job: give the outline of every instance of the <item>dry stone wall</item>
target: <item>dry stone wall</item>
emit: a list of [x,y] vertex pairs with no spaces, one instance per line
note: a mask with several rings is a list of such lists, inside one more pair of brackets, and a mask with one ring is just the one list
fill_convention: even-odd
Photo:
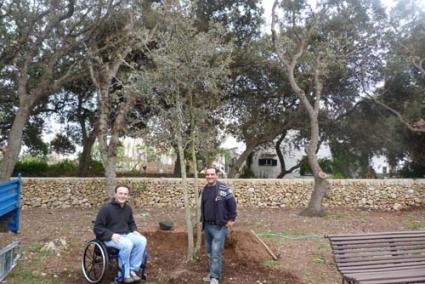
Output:
[[[425,206],[425,179],[387,179],[383,180],[330,180],[331,188],[324,201],[325,207],[343,207],[385,210],[398,210]],[[100,206],[107,198],[104,179],[98,178],[23,178],[22,203],[23,209],[31,207],[54,208],[88,208]],[[236,197],[239,207],[280,208],[301,208],[307,205],[312,189],[313,179],[285,179],[281,180],[271,179],[231,179],[223,181],[230,184]],[[133,206],[140,207],[183,207],[182,184],[180,179],[166,178],[119,178],[119,184],[127,184],[132,188],[131,199]],[[193,180],[188,180],[191,187],[190,195],[194,200]],[[203,186],[203,179],[199,186]]]

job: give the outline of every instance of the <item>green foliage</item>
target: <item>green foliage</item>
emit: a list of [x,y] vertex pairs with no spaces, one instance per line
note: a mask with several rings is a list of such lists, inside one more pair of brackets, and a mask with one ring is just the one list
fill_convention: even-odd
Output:
[[401,177],[408,178],[424,178],[425,176],[425,165],[412,162],[407,162],[403,168],[401,169],[399,173]]
[[67,160],[61,161],[55,164],[49,165],[46,160],[35,158],[31,158],[17,162],[13,173],[14,177],[15,175],[20,174],[25,177],[47,177],[70,176],[75,176],[77,172],[77,167],[75,163],[71,161]]
[[74,153],[76,149],[74,144],[73,143],[68,137],[64,135],[59,133],[56,136],[51,142],[50,144],[52,148],[52,150],[59,154],[70,154]]
[[43,141],[41,137],[43,125],[44,124],[43,119],[39,118],[32,121],[31,120],[25,128],[23,134],[23,142],[27,147],[26,152],[33,156],[38,156],[43,157],[47,155],[48,151],[48,145]]
[[[347,178],[348,177],[341,169],[345,167],[347,163],[347,161],[343,159],[337,158],[330,159],[328,158],[318,159],[319,164],[324,172],[325,172],[332,175],[332,178],[339,179]],[[309,166],[307,157],[304,157],[301,162],[300,167],[300,173],[302,176],[307,175],[312,175],[312,172],[310,166]]]
[[105,170],[103,165],[101,161],[93,160],[92,161],[91,159],[89,168],[89,172],[88,176],[104,176],[104,172]]
[[46,161],[44,160],[34,158],[30,158],[22,161],[17,161],[14,171],[12,175],[15,176],[18,174],[20,174],[25,177],[26,176],[45,176],[48,168],[49,167]]
[[33,244],[23,249],[23,255],[26,256],[27,260],[25,265],[22,265],[18,260],[18,264],[14,269],[7,278],[7,283],[16,284],[25,283],[29,284],[42,283],[57,284],[61,283],[59,278],[55,277],[51,274],[46,273],[40,268],[44,262],[48,259],[50,259],[53,254],[51,251],[43,251],[42,249],[43,245],[40,243],[33,243]]
[[56,177],[57,176],[75,176],[77,171],[77,165],[73,162],[68,160],[64,160],[52,165],[49,165],[48,170],[47,172],[48,176]]
[[[320,166],[324,172],[328,173],[332,173],[333,171],[333,162],[332,160],[327,158],[323,158],[318,160]],[[300,166],[300,174],[303,175],[312,175],[312,172],[310,166],[309,166],[307,157],[305,155],[302,160]]]
[[419,220],[413,220],[409,219],[411,220],[406,220],[402,222],[403,226],[410,230],[421,230],[425,228],[425,221]]

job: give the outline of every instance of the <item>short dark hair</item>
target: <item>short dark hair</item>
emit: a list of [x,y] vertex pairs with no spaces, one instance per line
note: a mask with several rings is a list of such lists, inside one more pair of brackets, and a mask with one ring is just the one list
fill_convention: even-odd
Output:
[[214,166],[207,166],[206,169],[206,171],[210,169],[214,169],[215,170],[215,174],[218,174],[219,173],[218,169]]
[[130,187],[127,185],[117,185],[114,190],[115,193],[117,193],[117,189],[121,187],[127,188],[130,193]]

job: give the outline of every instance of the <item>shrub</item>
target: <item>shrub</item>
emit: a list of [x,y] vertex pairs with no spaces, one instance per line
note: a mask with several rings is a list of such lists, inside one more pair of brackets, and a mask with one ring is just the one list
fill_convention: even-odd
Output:
[[67,176],[75,176],[77,171],[77,165],[73,162],[69,160],[64,160],[54,164],[50,165],[48,168],[48,176],[54,177]]
[[90,163],[88,176],[104,176],[105,170],[103,165],[102,162],[95,160],[91,160]]
[[17,161],[12,175],[15,176],[19,174],[23,176],[27,176],[31,177],[38,176],[46,176],[49,167],[46,161],[41,159],[26,159],[21,161]]

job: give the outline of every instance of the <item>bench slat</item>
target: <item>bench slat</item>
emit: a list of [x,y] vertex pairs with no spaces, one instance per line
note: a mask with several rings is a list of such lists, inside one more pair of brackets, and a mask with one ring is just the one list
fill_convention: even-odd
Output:
[[350,278],[356,279],[357,281],[368,280],[374,280],[399,279],[403,279],[415,277],[425,277],[425,271],[421,269],[417,269],[413,270],[409,270],[399,271],[388,272],[390,271],[383,272],[365,273],[347,274],[346,276]]
[[425,262],[421,263],[416,263],[392,265],[384,265],[386,266],[381,265],[374,267],[369,266],[363,267],[348,267],[340,270],[340,272],[345,274],[359,272],[370,272],[389,271],[400,270],[404,270],[412,268],[412,269],[421,268],[425,270]]
[[337,262],[341,264],[339,265],[355,265],[358,263],[368,263],[372,264],[377,263],[390,263],[397,262],[397,263],[410,261],[421,260],[425,260],[425,255],[422,255],[418,256],[389,256],[385,257],[369,258],[360,259],[352,260],[347,260],[341,259]]
[[368,280],[360,281],[359,284],[395,284],[414,283],[425,283],[425,277],[412,277],[414,278],[398,279],[394,279],[376,280]]
[[396,231],[392,232],[377,232],[358,234],[347,234],[329,235],[325,235],[325,238],[333,239],[334,238],[352,237],[361,236],[373,236],[390,235],[388,236],[395,235],[404,235],[421,234],[425,234],[425,231],[401,231],[403,232],[397,231],[399,232]]
[[425,263],[423,262],[421,263],[413,263],[393,264],[373,265],[362,266],[348,267],[337,267],[338,271],[339,271],[343,274],[350,273],[350,272],[369,271],[377,271],[380,269],[385,269],[387,268],[392,269],[396,269],[400,267],[403,267],[403,269],[407,269],[411,268],[424,267]]
[[359,258],[363,259],[371,257],[388,256],[392,257],[393,256],[416,256],[425,255],[425,252],[420,250],[414,249],[416,250],[403,250],[391,251],[385,250],[369,252],[352,252],[348,253],[336,254],[335,255],[336,260],[344,260],[346,261],[351,260],[353,261]]
[[347,240],[333,241],[332,239],[331,243],[334,245],[343,245],[358,244],[379,243],[387,243],[389,244],[401,242],[400,243],[423,241],[425,241],[425,236],[421,237],[400,238],[387,238],[367,239],[359,239]]
[[[368,251],[382,249],[394,249],[394,245],[390,244],[392,245],[386,244],[388,245],[379,244],[373,243],[375,244],[361,244],[349,245],[337,246],[333,249],[334,253],[344,252],[357,251],[363,249],[367,249]],[[425,247],[425,243],[421,241],[417,241],[419,242],[405,243],[400,243],[395,245],[398,250],[403,249],[404,249],[408,250],[412,248],[424,249]]]

